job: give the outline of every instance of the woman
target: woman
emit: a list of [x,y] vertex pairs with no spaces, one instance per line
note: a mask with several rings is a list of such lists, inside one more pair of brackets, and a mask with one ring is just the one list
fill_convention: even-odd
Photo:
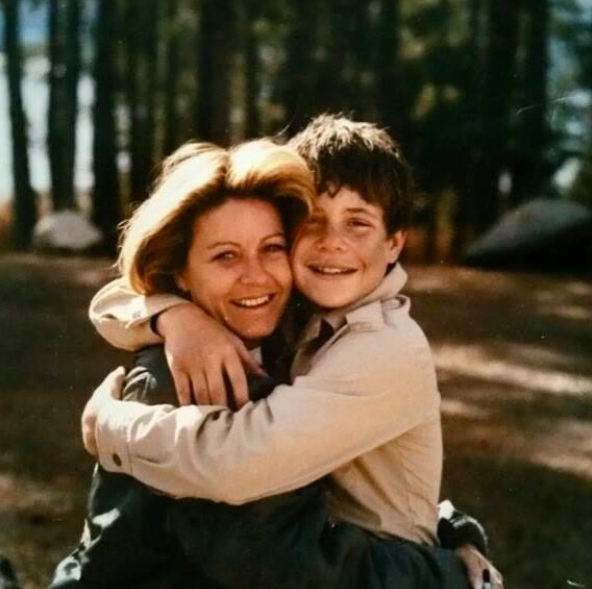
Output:
[[[448,581],[463,583],[453,558],[445,552],[397,541],[381,540],[347,523],[329,525],[323,483],[316,483],[298,491],[235,508],[202,501],[175,502],[153,494],[130,478],[98,471],[92,493],[87,532],[79,549],[58,567],[53,587],[84,586],[183,586],[199,574],[201,586],[208,586],[207,575],[227,587],[365,587],[382,586],[437,587]],[[136,290],[148,294],[155,292],[183,293],[244,340],[253,355],[261,348],[265,366],[276,380],[284,380],[282,354],[277,352],[277,339],[270,341],[288,297],[291,280],[286,252],[286,237],[278,213],[270,203],[276,203],[292,220],[302,212],[312,193],[312,184],[304,162],[287,150],[265,142],[254,142],[227,153],[212,147],[191,146],[174,155],[165,166],[162,180],[154,195],[136,212],[127,229],[121,256],[123,274]],[[138,366],[129,374],[126,396],[150,403],[170,402],[174,392],[161,350],[152,349],[140,353]],[[274,382],[257,383],[268,393]]]
[[[162,292],[180,294],[196,302],[243,340],[251,353],[260,360],[263,339],[277,344],[278,338],[273,336],[290,295],[292,279],[287,256],[288,238],[282,217],[295,221],[307,212],[313,189],[309,172],[303,161],[291,151],[266,141],[254,141],[228,151],[209,144],[189,144],[176,151],[164,164],[160,179],[151,197],[135,212],[125,229],[119,262],[123,275],[131,286],[144,293]],[[154,494],[131,478],[111,474],[98,469],[93,479],[85,529],[80,546],[58,566],[51,587],[137,587],[210,586],[201,569],[185,558],[177,537],[168,530],[172,501]],[[138,355],[136,367],[129,375],[126,396],[151,403],[174,400],[174,388],[169,378],[161,348],[149,348]],[[192,508],[189,504],[182,507],[180,515]],[[201,584],[195,585],[196,574]]]

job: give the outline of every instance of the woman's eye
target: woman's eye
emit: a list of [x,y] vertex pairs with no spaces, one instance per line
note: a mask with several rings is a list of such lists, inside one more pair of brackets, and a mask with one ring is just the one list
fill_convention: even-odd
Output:
[[286,244],[282,243],[269,243],[271,244],[266,244],[264,247],[264,251],[268,253],[284,252],[288,249],[287,248]]
[[236,257],[236,253],[232,251],[224,251],[215,255],[213,259],[216,261],[230,261],[235,259]]

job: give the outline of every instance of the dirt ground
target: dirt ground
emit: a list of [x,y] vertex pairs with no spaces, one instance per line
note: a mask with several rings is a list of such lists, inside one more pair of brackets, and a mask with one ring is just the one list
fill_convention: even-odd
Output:
[[[507,589],[592,587],[592,315],[592,276],[545,276],[538,274],[503,273],[441,267],[412,267],[409,292],[413,298],[412,312],[427,333],[435,351],[443,399],[446,453],[443,496],[452,498],[458,506],[478,516],[489,529],[493,558],[505,576]],[[25,589],[44,587],[56,563],[75,545],[79,536],[92,461],[84,454],[79,437],[79,414],[89,393],[111,367],[126,361],[126,355],[107,348],[93,331],[85,316],[90,295],[111,276],[110,261],[11,255],[0,257],[0,526],[0,549],[14,560]]]

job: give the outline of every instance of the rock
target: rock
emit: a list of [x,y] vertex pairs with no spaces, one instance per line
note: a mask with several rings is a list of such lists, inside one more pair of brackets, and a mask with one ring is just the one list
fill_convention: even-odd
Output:
[[499,267],[518,266],[550,266],[585,267],[592,271],[592,212],[582,205],[565,199],[551,199],[537,198],[519,206],[505,215],[487,232],[467,248],[464,259],[468,264],[479,266],[495,266]]
[[40,220],[34,228],[33,245],[35,249],[45,251],[66,251],[79,253],[87,250],[99,244],[102,240],[102,234],[81,212],[70,210],[65,210],[47,215]]

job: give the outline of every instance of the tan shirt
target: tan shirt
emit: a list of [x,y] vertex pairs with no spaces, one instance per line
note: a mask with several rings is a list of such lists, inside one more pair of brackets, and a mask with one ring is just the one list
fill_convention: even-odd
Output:
[[[390,534],[425,543],[434,544],[442,461],[439,397],[432,357],[424,334],[409,316],[409,300],[398,294],[407,277],[401,268],[397,266],[374,292],[352,307],[322,316],[337,331],[319,350],[297,357],[294,384],[278,386],[268,398],[245,406],[236,413],[221,407],[205,406],[173,407],[117,402],[99,414],[97,429],[100,462],[107,470],[129,473],[146,484],[176,496],[194,496],[237,504],[298,488],[330,473],[332,516],[380,534]],[[314,317],[304,333],[301,348],[318,332],[321,316]]]

